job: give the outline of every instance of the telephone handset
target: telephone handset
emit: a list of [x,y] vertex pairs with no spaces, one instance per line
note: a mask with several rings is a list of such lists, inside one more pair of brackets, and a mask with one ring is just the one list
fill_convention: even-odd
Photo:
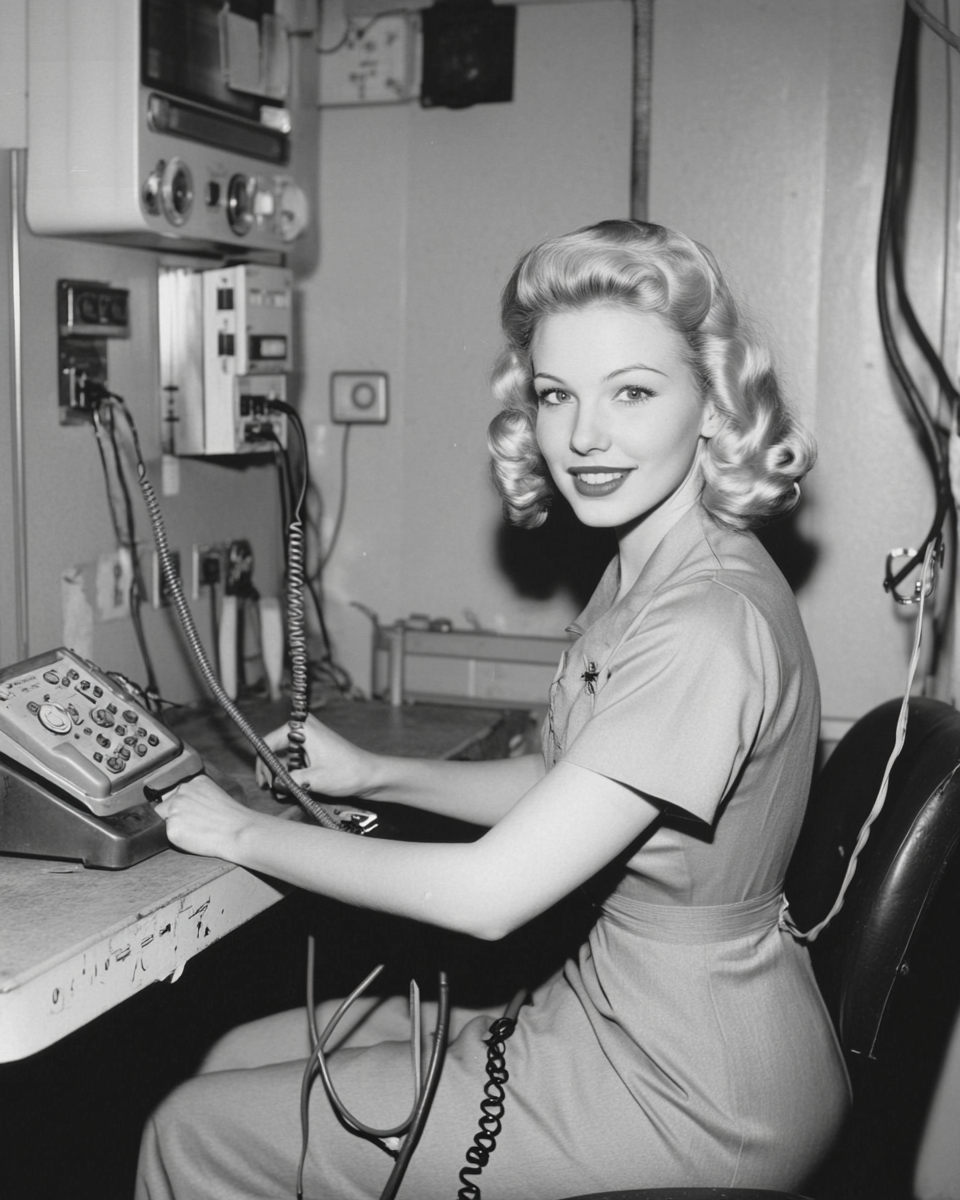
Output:
[[202,759],[110,677],[72,651],[60,647],[0,671],[0,852],[79,859],[87,865],[114,868],[129,866],[167,847],[164,822],[153,810],[151,799],[204,769]]

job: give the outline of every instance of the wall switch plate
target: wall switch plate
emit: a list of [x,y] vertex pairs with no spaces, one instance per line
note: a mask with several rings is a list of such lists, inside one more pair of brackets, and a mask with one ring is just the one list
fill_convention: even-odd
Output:
[[388,376],[381,372],[333,372],[331,376],[331,416],[335,423],[386,423],[388,414]]

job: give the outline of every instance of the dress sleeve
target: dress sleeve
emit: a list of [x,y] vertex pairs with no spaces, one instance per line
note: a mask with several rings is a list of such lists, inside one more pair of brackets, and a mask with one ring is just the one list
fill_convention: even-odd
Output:
[[566,760],[626,784],[653,800],[663,802],[710,823],[753,749],[763,719],[767,689],[776,684],[778,657],[768,626],[745,597],[713,581],[664,593],[639,616],[616,647],[598,681],[593,711],[563,756]]

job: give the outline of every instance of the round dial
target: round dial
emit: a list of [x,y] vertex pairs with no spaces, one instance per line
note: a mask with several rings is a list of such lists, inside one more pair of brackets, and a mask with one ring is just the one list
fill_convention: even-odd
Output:
[[41,723],[51,732],[62,735],[72,731],[73,725],[70,715],[60,704],[45,703],[40,706],[37,716]]
[[290,181],[283,183],[278,190],[278,221],[281,238],[287,242],[294,241],[305,229],[309,221],[309,202],[303,189]]

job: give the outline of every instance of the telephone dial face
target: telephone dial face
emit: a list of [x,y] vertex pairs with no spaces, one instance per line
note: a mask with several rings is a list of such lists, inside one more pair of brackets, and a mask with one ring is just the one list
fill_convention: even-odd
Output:
[[[124,866],[167,846],[162,820],[153,813],[150,797],[203,770],[202,759],[110,677],[72,651],[60,647],[0,671],[0,851],[80,858],[91,865]],[[93,843],[105,842],[99,851]]]

